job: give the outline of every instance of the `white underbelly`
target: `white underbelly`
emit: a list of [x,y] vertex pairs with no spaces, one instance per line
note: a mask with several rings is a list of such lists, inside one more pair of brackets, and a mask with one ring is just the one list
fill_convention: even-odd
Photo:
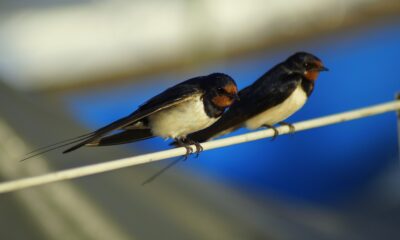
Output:
[[204,105],[201,99],[200,94],[187,101],[181,103],[176,106],[163,110],[150,116],[149,117],[149,124],[151,128],[153,134],[165,138],[171,138],[184,137],[189,134],[207,127],[214,123],[219,118],[210,118],[206,113],[204,109]]
[[293,92],[285,101],[280,104],[269,109],[257,115],[250,119],[245,122],[245,126],[250,129],[256,129],[260,127],[265,124],[271,125],[275,124],[284,120],[300,109],[305,103],[307,99],[307,96],[300,84]]

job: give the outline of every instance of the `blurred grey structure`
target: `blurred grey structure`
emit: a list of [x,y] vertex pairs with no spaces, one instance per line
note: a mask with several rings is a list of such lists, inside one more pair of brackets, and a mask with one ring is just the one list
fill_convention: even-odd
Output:
[[260,49],[340,30],[354,25],[367,24],[381,17],[398,14],[400,10],[400,1],[386,0],[320,0],[286,1],[238,0],[234,4],[226,0],[197,0],[193,1],[175,0],[131,1],[127,0],[117,1],[106,0],[98,1],[57,1],[37,0],[35,1],[1,1],[0,9],[0,72],[10,84],[26,89],[58,89],[87,86],[93,83],[106,83],[124,80],[137,76],[179,68],[183,69],[227,57],[256,51]]
[[[57,141],[62,136],[78,135],[85,131],[66,111],[61,99],[64,90],[82,89],[118,81],[130,80],[136,76],[148,75],[176,69],[184,71],[216,60],[278,46],[283,43],[312,37],[332,31],[341,31],[355,24],[362,25],[384,17],[400,13],[400,2],[391,0],[346,0],[267,1],[244,0],[233,2],[225,0],[171,1],[50,1],[46,0],[26,1],[9,1],[0,2],[0,178],[4,181],[114,159],[126,155],[122,147],[115,150],[80,151],[66,157],[54,153],[22,163],[17,162],[21,155],[45,143]],[[298,206],[271,199],[260,199],[198,176],[178,171],[168,172],[158,181],[144,187],[139,184],[165,164],[161,163],[136,167],[66,182],[62,182],[7,194],[0,195],[0,239],[237,239],[399,239],[399,229],[394,223],[400,221],[400,190],[395,186],[382,189],[378,186],[400,181],[400,176],[398,171],[376,183],[377,187],[366,191],[368,202],[360,202],[371,211],[361,215],[355,206],[339,211],[316,206]],[[389,197],[392,204],[386,205]]]

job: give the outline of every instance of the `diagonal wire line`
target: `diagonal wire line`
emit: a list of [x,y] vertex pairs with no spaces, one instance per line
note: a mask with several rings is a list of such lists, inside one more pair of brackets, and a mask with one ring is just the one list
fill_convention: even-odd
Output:
[[[0,193],[10,192],[39,185],[70,179],[101,173],[141,164],[148,163],[183,155],[187,152],[185,148],[176,148],[168,150],[115,160],[107,162],[101,163],[58,171],[42,175],[36,176],[10,181],[0,183]],[[377,115],[387,112],[396,111],[400,110],[400,100],[385,103],[336,114],[300,122],[293,124],[296,130],[296,132],[334,124],[353,120],[370,116]],[[268,129],[216,140],[201,144],[204,150],[208,150],[256,140],[274,136],[274,130]],[[280,134],[286,134],[290,132],[289,126],[281,126],[277,128]]]

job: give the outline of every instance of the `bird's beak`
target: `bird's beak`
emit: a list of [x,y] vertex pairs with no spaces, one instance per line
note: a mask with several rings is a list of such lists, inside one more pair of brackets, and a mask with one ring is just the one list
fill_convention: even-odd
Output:
[[238,95],[237,94],[233,94],[232,97],[235,101],[240,101],[240,99]]
[[323,66],[322,66],[318,68],[318,71],[321,71],[319,72],[324,71],[329,71],[329,69]]

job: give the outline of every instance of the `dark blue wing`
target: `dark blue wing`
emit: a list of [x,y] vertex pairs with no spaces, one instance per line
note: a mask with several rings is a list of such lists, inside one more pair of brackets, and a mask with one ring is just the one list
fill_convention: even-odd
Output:
[[225,134],[240,128],[244,122],[262,112],[283,102],[295,89],[301,81],[301,75],[293,74],[288,75],[286,74],[280,78],[268,78],[263,81],[258,81],[239,92],[240,101],[235,102],[222,116],[216,123],[207,128],[188,135],[187,138],[199,142],[203,142],[208,140],[223,133]]
[[154,97],[141,106],[134,112],[128,116],[118,120],[108,125],[97,130],[91,135],[87,138],[79,143],[64,151],[63,153],[67,153],[71,151],[75,150],[87,144],[95,141],[99,139],[105,135],[113,131],[121,129],[128,125],[135,123],[152,114],[167,108],[171,107],[187,100],[195,94],[202,94],[202,91],[198,87],[194,85],[179,84],[175,86],[170,88],[158,95]]

